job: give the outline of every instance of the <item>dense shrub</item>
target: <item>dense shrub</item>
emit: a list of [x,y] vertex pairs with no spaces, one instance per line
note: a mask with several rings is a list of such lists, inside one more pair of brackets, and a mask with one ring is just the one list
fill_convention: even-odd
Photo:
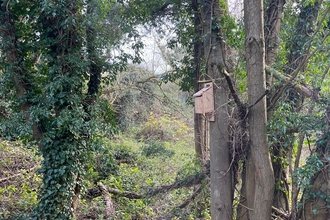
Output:
[[172,157],[175,153],[173,150],[167,149],[163,143],[155,141],[149,141],[151,142],[147,142],[142,148],[142,154],[146,156],[147,157],[165,157],[169,158]]
[[150,115],[148,120],[144,125],[141,130],[137,133],[136,138],[141,140],[154,141],[170,141],[168,142],[180,140],[189,133],[190,129],[183,122],[179,120],[175,117],[172,117],[171,115],[164,113],[160,115],[157,114],[157,115],[150,111]]
[[93,169],[94,173],[93,178],[92,177],[94,183],[97,183],[98,181],[106,179],[109,175],[116,175],[118,170],[118,167],[117,162],[114,157],[113,154],[110,149],[106,148],[105,148],[95,154],[94,158]]

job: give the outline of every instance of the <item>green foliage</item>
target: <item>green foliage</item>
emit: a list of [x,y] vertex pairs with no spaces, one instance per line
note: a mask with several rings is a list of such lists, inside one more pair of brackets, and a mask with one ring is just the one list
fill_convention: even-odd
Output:
[[183,122],[179,120],[174,116],[168,115],[166,114],[158,116],[156,115],[152,112],[150,112],[150,115],[148,120],[137,134],[137,138],[139,139],[146,140],[158,140],[162,141],[179,140],[188,133],[190,132],[190,129]]
[[317,154],[315,154],[307,158],[306,164],[303,166],[298,168],[294,175],[294,178],[296,178],[296,182],[298,182],[301,189],[304,189],[310,186],[310,181],[313,176],[323,167],[323,163],[319,158]]
[[169,158],[173,156],[176,153],[172,150],[167,149],[163,143],[155,141],[149,141],[151,142],[147,142],[141,149],[142,149],[142,154],[146,156],[147,157],[169,157]]
[[[179,80],[182,91],[194,90],[196,61],[201,72],[205,72],[204,57],[195,57],[195,46],[200,46],[204,36],[200,32],[203,20],[196,21],[200,15],[200,8],[193,5],[193,1],[106,1],[102,0],[74,1],[33,1],[21,0],[17,1],[0,1],[0,35],[1,39],[0,68],[0,128],[1,136],[12,140],[21,139],[26,144],[33,142],[39,145],[39,153],[43,156],[42,167],[37,175],[27,172],[25,167],[16,171],[22,172],[22,182],[15,177],[12,182],[0,185],[1,206],[0,217],[6,219],[28,219],[34,207],[34,217],[40,219],[70,219],[72,215],[72,199],[82,187],[94,187],[100,180],[107,186],[123,191],[132,191],[143,194],[153,187],[172,184],[175,180],[184,183],[192,176],[200,177],[201,169],[194,156],[192,131],[178,113],[182,110],[164,110],[170,102],[162,92],[172,91],[172,87],[159,87],[158,95],[159,103],[155,105],[156,84],[136,82],[154,75],[133,67],[118,77],[119,97],[115,102],[115,111],[108,101],[99,99],[104,83],[114,88],[117,73],[127,69],[127,62],[139,63],[141,59],[140,51],[143,46],[137,24],[152,24],[163,37],[169,31],[174,34],[168,38],[169,56],[168,62],[172,65],[173,71],[161,77],[164,82]],[[319,2],[303,0],[298,5],[290,1],[285,9],[284,23],[280,36],[280,46],[275,66],[287,70],[289,55],[301,55],[310,48],[315,53],[306,66],[304,73],[296,77],[297,83],[315,85],[321,93],[321,101],[314,105],[305,102],[302,112],[295,111],[294,105],[298,99],[281,101],[271,115],[268,126],[269,144],[273,151],[282,148],[272,155],[273,163],[285,168],[289,165],[286,156],[291,146],[296,155],[297,140],[293,133],[301,132],[308,138],[305,144],[315,148],[316,153],[307,159],[307,163],[295,172],[296,181],[300,183],[301,189],[310,189],[312,176],[321,170],[325,163],[322,153],[327,152],[329,135],[326,129],[326,121],[322,114],[330,102],[322,97],[328,97],[330,82],[327,77],[329,58],[329,39],[324,39],[329,21],[319,21],[321,31],[315,34],[310,31],[313,21],[297,27],[308,32],[296,34],[295,24],[300,12],[311,14]],[[179,205],[191,196],[193,188],[177,189],[152,198],[134,199],[112,195],[115,205],[117,219],[152,219],[169,217],[162,213],[170,213],[173,219],[210,219],[208,184],[203,182],[203,190],[186,209],[177,209]],[[242,93],[241,97],[245,99],[246,83],[246,73],[243,60],[240,56],[244,43],[244,25],[241,20],[233,20],[228,13],[224,13],[219,21],[214,19],[212,28],[222,32],[222,41],[235,50],[228,59],[234,62],[232,71],[238,91]],[[82,216],[94,211],[94,218],[102,219],[104,206],[103,198],[99,196],[88,202],[84,197],[80,202]],[[0,163],[1,178],[7,176],[4,170],[17,162],[14,157],[30,163],[20,151],[14,153],[0,145],[2,159]],[[330,200],[324,193],[313,192],[309,197]],[[120,130],[128,132],[123,136],[115,125],[120,121]],[[124,86],[133,87],[137,90],[123,90]],[[221,8],[226,9],[225,1],[220,1]],[[274,86],[280,86],[283,82],[279,79]],[[312,209],[313,214],[318,214],[319,209]],[[40,159],[33,158],[33,163],[39,163]],[[3,151],[11,157],[2,156]]]
[[115,159],[120,163],[122,162],[120,161],[127,163],[132,164],[135,162],[136,158],[136,154],[131,148],[129,144],[121,144],[113,148],[112,149],[114,156]]
[[107,179],[110,175],[117,175],[119,167],[118,168],[117,162],[114,158],[113,154],[109,148],[103,148],[97,151],[93,157],[93,161],[91,165],[90,164],[91,168],[88,171],[88,173],[92,174],[90,178],[89,179],[88,177],[89,181],[93,181],[95,183],[99,182],[99,181]]
[[187,177],[196,176],[202,173],[202,168],[199,161],[196,159],[197,160],[192,160],[191,163],[188,163],[183,166],[178,172],[176,178],[177,181],[184,181]]
[[30,124],[26,122],[25,117],[22,113],[18,113],[14,112],[15,113],[11,113],[9,117],[0,121],[0,132],[2,137],[8,140],[14,140],[18,138],[19,137],[23,139],[27,139],[31,138]]
[[[103,77],[108,83],[114,80],[117,71],[124,69],[129,61],[140,62],[140,56],[139,51],[143,46],[137,38],[137,33],[132,27],[118,24],[126,24],[121,14],[121,6],[113,2],[97,1],[46,1],[30,1],[2,2],[0,11],[2,44],[1,45],[1,96],[6,98],[7,103],[12,103],[12,112],[6,120],[1,120],[1,134],[7,137],[22,138],[26,141],[38,141],[39,150],[43,157],[42,166],[39,172],[43,174],[43,183],[39,198],[39,202],[34,214],[34,218],[51,219],[67,219],[72,217],[72,199],[83,187],[82,182],[87,170],[92,169],[93,165],[87,166],[93,150],[100,148],[94,141],[96,137],[107,133],[110,137],[115,131],[114,113],[107,102],[96,101],[100,80],[100,70],[108,73],[108,77]],[[136,38],[131,45],[134,53],[130,54],[122,50],[116,56],[112,56],[114,50],[124,43],[121,36],[131,33],[125,40]],[[101,179],[105,178],[112,169],[108,170],[103,167],[96,171]],[[108,164],[114,163],[103,158],[97,158]],[[15,94],[14,88],[24,92]],[[104,24],[111,26],[114,28],[104,28]],[[86,79],[88,88],[86,92]]]
[[[95,159],[100,158],[106,158],[110,157],[114,158],[114,163],[118,164],[115,172],[110,171],[105,179],[99,179],[105,186],[117,189],[123,192],[128,191],[146,195],[148,191],[153,187],[171,184],[175,179],[177,172],[186,164],[186,169],[190,166],[194,153],[194,149],[186,143],[179,142],[180,146],[175,142],[170,143],[166,142],[158,142],[157,144],[164,147],[169,151],[176,152],[172,157],[146,157],[142,148],[149,143],[139,142],[134,139],[134,135],[127,134],[119,134],[115,140],[107,141],[103,142],[103,146],[104,150],[100,151],[103,155],[95,154]],[[114,219],[154,219],[161,216],[163,212],[171,209],[189,197],[192,189],[179,189],[172,192],[169,192],[164,195],[160,195],[155,198],[132,199],[124,196],[116,195],[111,196],[115,205],[116,213]],[[85,200],[81,201],[79,207],[79,218],[83,218],[83,216],[93,216],[97,219],[102,219],[104,207],[104,202],[102,196],[98,196],[91,201]],[[94,182],[95,177],[100,177],[96,166],[92,171],[93,175],[87,179]],[[187,216],[187,213],[177,210],[176,215],[182,217]],[[86,183],[91,187],[94,183]],[[192,217],[194,212],[189,212]],[[165,201],[160,204],[159,201]],[[196,210],[198,205],[196,203]]]
[[[143,194],[153,187],[171,184],[175,181],[180,181],[180,179],[176,179],[178,170],[184,169],[185,171],[180,172],[180,178],[196,174],[198,171],[189,172],[189,167],[198,165],[194,162],[194,151],[192,143],[192,134],[191,130],[185,122],[169,113],[164,113],[160,114],[157,106],[153,107],[156,113],[147,116],[151,119],[144,122],[144,125],[154,127],[160,127],[169,137],[168,141],[164,141],[156,140],[143,142],[144,140],[137,141],[135,137],[137,133],[140,133],[144,126],[132,127],[124,135],[120,132],[116,133],[115,136],[110,135],[112,139],[105,138],[107,131],[111,132],[112,124],[108,124],[105,119],[104,111],[107,111],[107,106],[102,104],[102,101],[97,101],[94,106],[89,106],[88,109],[97,118],[87,121],[85,125],[76,122],[70,123],[69,118],[73,119],[73,115],[66,111],[65,114],[59,116],[58,127],[59,134],[66,134],[70,128],[73,138],[77,138],[77,142],[81,140],[84,146],[75,146],[76,152],[75,156],[80,157],[77,153],[86,151],[80,147],[87,147],[93,151],[85,155],[87,161],[84,165],[81,163],[86,173],[81,181],[81,185],[86,189],[94,187],[99,180],[105,185],[123,191],[130,191]],[[164,215],[162,214],[169,211],[179,219],[189,217],[193,220],[195,216],[208,216],[208,199],[203,196],[208,195],[207,188],[205,186],[205,192],[190,206],[185,211],[174,208],[181,203],[191,195],[193,189],[178,189],[153,198],[135,199],[131,199],[120,196],[111,195],[115,205],[116,213],[114,218],[119,219],[154,219]],[[77,219],[81,219],[85,217],[100,219],[104,218],[103,212],[105,207],[102,195],[94,198],[90,201],[82,195],[82,199],[79,201]],[[156,151],[156,155],[160,152],[171,155],[171,157],[163,156],[155,156],[145,157],[143,148],[147,149],[147,146],[158,147],[160,151]],[[85,134],[92,138],[88,146],[83,143]],[[51,150],[48,148],[65,148],[64,143],[61,145],[51,145],[45,150]],[[60,150],[56,152],[57,158],[61,163],[67,163],[61,159]],[[164,91],[175,91],[172,86],[167,88],[164,84]],[[171,98],[179,98],[175,92]],[[108,126],[96,126],[102,122]],[[108,108],[110,116],[113,112]],[[83,110],[80,115],[84,117]],[[141,101],[141,106],[145,103]],[[54,174],[54,178],[58,178]],[[147,150],[154,150],[150,148]]]

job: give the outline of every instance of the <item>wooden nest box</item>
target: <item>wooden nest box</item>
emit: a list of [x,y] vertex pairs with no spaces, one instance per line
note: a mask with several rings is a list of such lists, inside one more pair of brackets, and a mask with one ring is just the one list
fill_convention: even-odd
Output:
[[204,88],[200,90],[196,93],[193,95],[195,104],[195,113],[198,114],[202,114],[207,116],[208,121],[214,121],[214,100],[213,83],[207,83]]

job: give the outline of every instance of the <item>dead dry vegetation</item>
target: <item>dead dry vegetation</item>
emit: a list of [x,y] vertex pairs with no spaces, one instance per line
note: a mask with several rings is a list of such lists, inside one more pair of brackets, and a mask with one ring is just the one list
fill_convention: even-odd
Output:
[[0,147],[0,201],[1,199],[0,208],[0,217],[6,219],[15,218],[15,213],[27,213],[31,212],[32,208],[37,202],[37,193],[40,182],[40,178],[36,173],[37,169],[40,168],[40,158],[30,149],[22,149],[22,145],[17,141],[9,141],[1,140]]

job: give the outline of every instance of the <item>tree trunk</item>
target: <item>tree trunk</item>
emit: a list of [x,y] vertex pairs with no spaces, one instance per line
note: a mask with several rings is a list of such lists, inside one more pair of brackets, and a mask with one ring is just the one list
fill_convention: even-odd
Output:
[[222,72],[225,68],[224,49],[224,42],[222,42],[220,25],[221,11],[218,0],[204,0],[200,2],[202,7],[201,11],[203,23],[204,51],[206,61],[207,69],[206,75],[214,82],[214,93],[215,111],[214,113],[215,121],[210,123],[210,165],[211,187],[211,215],[213,220],[232,220],[232,215],[233,190],[232,181],[232,170],[230,162],[229,135],[228,129],[229,119],[227,112],[227,97],[229,92]]
[[[200,90],[201,86],[199,82],[202,76],[200,70],[201,66],[202,54],[202,40],[201,42],[202,34],[199,4],[197,0],[192,0],[191,5],[192,3],[192,7],[194,14],[194,47],[193,51],[194,67],[193,73],[194,81],[194,91],[196,92]],[[206,129],[205,125],[206,121],[202,114],[194,114],[194,127],[195,149],[196,155],[200,160],[204,164],[208,158],[208,153],[207,151],[205,129]]]
[[[279,38],[281,27],[285,0],[268,0],[267,3],[267,7],[265,11],[265,22],[264,26],[265,40],[265,51],[266,49],[265,57],[265,61],[267,66],[270,66],[274,64],[276,60],[276,54],[279,47]],[[266,81],[268,86],[271,87],[273,83],[272,82],[272,78],[270,75],[266,74]]]
[[[16,29],[14,21],[14,17],[17,15],[12,14],[11,9],[4,1],[0,1],[0,21],[3,25],[0,29],[0,35],[3,46],[1,52],[4,58],[7,65],[5,71],[7,73],[12,75],[17,97],[20,99],[20,105],[21,109],[25,116],[26,122],[31,122],[30,117],[30,108],[32,104],[27,100],[26,96],[28,92],[31,88],[31,83],[26,81],[28,71],[25,66],[22,58],[20,50],[17,45],[18,41],[18,37],[16,35]],[[37,124],[32,122],[32,134],[36,141],[40,141],[43,135]]]
[[[300,13],[297,21],[295,33],[292,36],[290,48],[290,52],[288,58],[288,64],[285,71],[289,74],[293,72],[296,68],[303,63],[306,56],[306,50],[309,46],[307,44],[311,38],[314,31],[314,24],[317,19],[320,6],[319,0],[316,0],[315,3],[309,3],[308,5],[300,7]],[[307,64],[306,61],[300,71],[305,71]]]
[[[328,162],[321,171],[317,172],[312,179],[310,184],[312,185],[310,189],[305,189],[303,196],[303,205],[301,210],[300,208],[299,216],[300,217],[296,219],[307,220],[330,220],[330,215],[329,202],[325,200],[330,197],[330,167]],[[328,158],[329,154],[330,150],[328,150]]]
[[259,220],[271,219],[271,214],[274,190],[274,177],[267,140],[267,130],[266,126],[267,120],[265,90],[266,92],[265,62],[265,48],[263,26],[264,28],[263,17],[263,1],[259,0],[246,0],[244,3],[244,15],[246,39],[246,58],[247,62],[248,90],[249,114],[248,116],[250,140],[250,151],[247,163],[246,182],[248,215],[248,219]]
[[[265,61],[267,66],[271,66],[275,63],[277,50],[279,46],[279,36],[282,22],[283,12],[285,1],[283,0],[268,0],[266,5],[264,30],[265,36],[265,48],[266,52],[265,57]],[[274,169],[274,174],[277,187],[275,187],[274,196],[273,206],[283,211],[289,211],[289,206],[287,192],[289,191],[288,184],[286,176],[286,172],[282,165],[282,159],[278,159],[276,160],[272,160],[272,164]],[[272,155],[278,158],[282,158],[288,155],[283,155],[285,151],[279,150],[283,148],[275,144],[272,148]],[[267,86],[271,88],[273,83],[271,74],[266,74]]]
[[330,156],[330,106],[328,106],[325,113],[327,122],[327,126],[324,132],[322,139],[323,139],[317,146],[316,150],[316,154],[318,158],[323,164],[322,168],[311,178],[310,183],[310,187],[305,187],[302,198],[302,207],[299,212],[299,219],[304,220],[326,220],[330,219],[329,199],[330,197],[330,164],[329,160]]
[[[73,143],[74,138],[71,131],[66,127],[59,128],[55,123],[48,127],[43,127],[44,116],[40,117],[38,124],[30,118],[32,107],[45,107],[44,105],[48,100],[44,100],[38,103],[34,97],[40,90],[36,84],[31,83],[36,66],[31,67],[33,70],[29,69],[27,62],[35,62],[32,57],[22,51],[27,48],[19,48],[19,38],[21,33],[17,32],[21,26],[27,26],[17,18],[21,15],[13,15],[11,11],[11,4],[6,4],[0,0],[0,19],[5,26],[0,28],[0,35],[5,46],[2,48],[5,55],[4,65],[7,73],[12,75],[14,83],[16,87],[16,94],[21,103],[21,111],[25,114],[27,123],[32,123],[33,138],[39,144],[39,148],[43,156],[43,161],[41,171],[43,174],[43,185],[42,196],[40,196],[40,202],[36,208],[35,217],[38,219],[67,219],[73,216],[73,210],[71,209],[74,193],[74,188],[77,178],[75,171],[82,167],[77,158],[72,158],[76,150],[77,143]],[[56,113],[48,118],[48,122],[57,118],[60,114],[60,108],[68,107],[71,103],[67,105],[63,104],[62,106],[57,103],[54,106]],[[56,65],[54,64],[59,58],[62,52],[70,48],[66,47],[53,53],[54,57],[54,61],[53,66],[46,66],[50,69]],[[55,69],[60,71],[53,71],[62,75],[68,66],[63,65]],[[60,36],[55,34],[63,30],[54,29],[51,30],[52,39]],[[75,11],[75,4],[72,2],[66,6],[70,12]],[[42,45],[41,40],[27,37],[26,42],[30,43],[36,41]],[[73,153],[69,152],[68,157],[63,160],[63,155],[71,149]],[[75,37],[75,31],[73,27],[70,31],[71,36]],[[51,137],[44,137],[48,132],[53,132]],[[71,48],[75,48],[76,44],[69,41]],[[50,22],[54,24],[54,20],[50,21],[52,17],[43,21]],[[57,49],[56,45],[51,45],[50,49]],[[34,53],[37,57],[39,51],[30,51]],[[40,36],[45,36],[43,32],[40,31]],[[54,91],[55,89],[51,92],[59,92],[53,96],[63,91]],[[57,134],[54,130],[60,130]],[[32,12],[32,18],[38,23],[33,16]],[[63,42],[57,41],[58,45]],[[51,29],[52,26],[45,27]],[[42,63],[39,67],[46,64]],[[39,31],[34,29],[32,31]],[[66,162],[70,163],[69,166]],[[47,89],[43,88],[47,92]]]
[[276,55],[279,45],[279,37],[282,21],[282,17],[285,1],[286,0],[268,0],[267,3],[267,7],[265,11],[265,22],[264,26],[265,38],[265,51],[266,49],[265,59],[266,65],[270,66],[274,64],[276,60]]
[[287,170],[283,165],[283,164],[285,160],[289,155],[288,150],[284,151],[283,147],[278,145],[274,145],[272,151],[273,156],[277,157],[277,159],[272,159],[272,164],[274,172],[275,182],[275,188],[274,193],[273,206],[280,210],[284,212],[289,212],[289,191],[290,191],[286,172]]
[[[299,67],[303,72],[306,67],[307,63],[305,59],[308,46],[307,44],[312,35],[314,27],[313,24],[317,18],[319,7],[319,3],[315,1],[315,4],[311,5],[302,6],[296,26],[296,31],[292,36],[290,48],[290,52],[288,56],[288,64],[285,68],[287,73],[290,74]],[[295,137],[293,132],[285,137],[278,137],[278,142],[273,144],[272,149],[272,154],[274,158],[280,158],[273,162],[274,172],[276,183],[273,206],[284,211],[289,212],[288,195],[285,191],[289,191],[287,179],[285,173],[285,169],[280,161],[282,159],[284,160],[292,155],[287,152],[293,151],[292,150]],[[289,95],[285,100],[291,107],[294,112],[299,112],[303,103],[304,98],[303,96],[310,92],[312,96],[316,96],[313,91],[308,91],[299,85],[287,90]],[[296,205],[294,202],[297,198],[297,194],[292,194],[291,219],[296,219]],[[297,186],[293,180],[292,189],[294,193],[298,193]],[[290,139],[292,144],[284,148],[282,142],[289,142]],[[267,15],[268,17],[275,13],[267,10]],[[266,29],[265,34],[270,34]],[[267,40],[268,39],[266,35],[266,42],[269,43]],[[273,63],[267,63],[267,65],[271,65]],[[273,30],[277,28],[275,27],[270,29]],[[281,7],[277,7],[278,9],[282,9]],[[267,24],[265,26],[267,29]]]

